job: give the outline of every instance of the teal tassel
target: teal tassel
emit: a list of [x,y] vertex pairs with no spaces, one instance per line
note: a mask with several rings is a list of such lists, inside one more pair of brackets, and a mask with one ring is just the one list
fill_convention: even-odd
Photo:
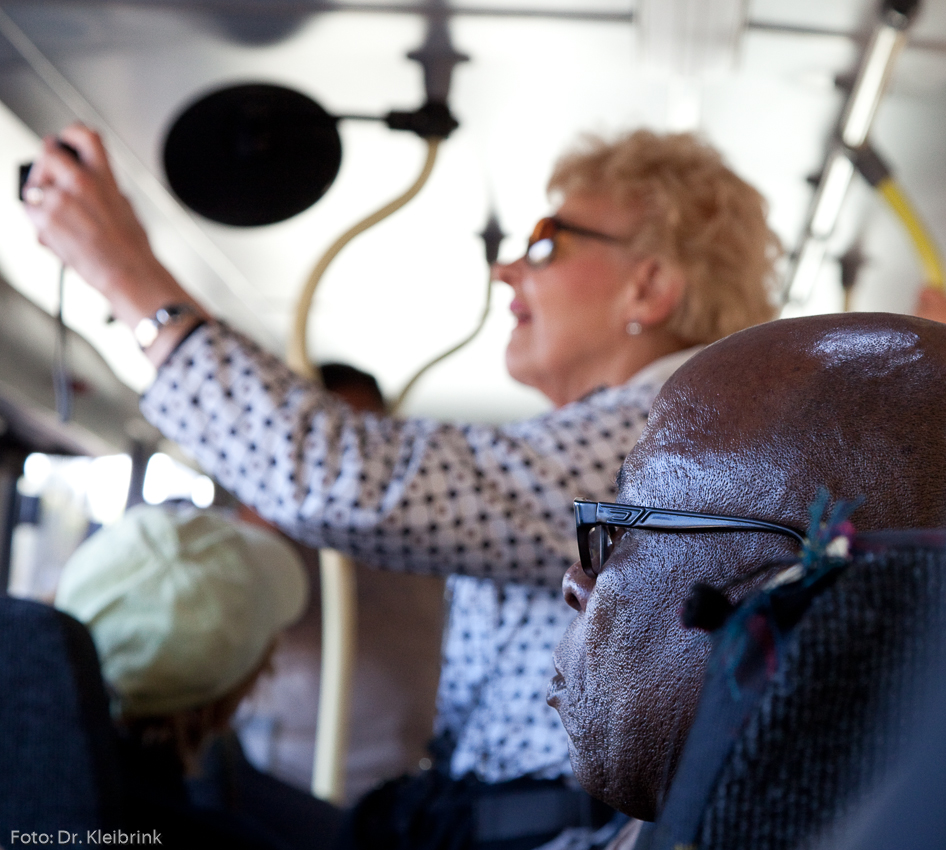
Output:
[[852,500],[839,500],[828,510],[830,496],[827,490],[821,487],[809,510],[810,524],[800,561],[806,578],[816,579],[828,570],[847,563],[849,559],[850,546],[855,534],[855,529],[849,518],[854,511],[864,503],[864,497],[858,497]]

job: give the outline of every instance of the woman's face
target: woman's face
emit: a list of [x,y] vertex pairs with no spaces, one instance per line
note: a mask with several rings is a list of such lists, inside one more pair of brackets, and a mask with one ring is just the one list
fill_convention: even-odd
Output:
[[[558,406],[569,403],[601,385],[610,384],[615,362],[632,340],[626,332],[627,323],[635,319],[629,298],[635,258],[628,246],[563,231],[556,235],[553,259],[542,268],[533,268],[522,258],[509,264],[495,266],[494,275],[515,290],[511,309],[517,321],[506,350],[507,369],[514,379],[540,390]],[[620,240],[633,240],[636,224],[633,212],[616,206],[608,196],[585,194],[568,196],[555,215],[563,223],[615,237]]]

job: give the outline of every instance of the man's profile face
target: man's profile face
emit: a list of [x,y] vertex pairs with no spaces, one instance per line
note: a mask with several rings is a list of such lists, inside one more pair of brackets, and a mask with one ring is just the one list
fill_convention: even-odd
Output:
[[[623,537],[595,582],[586,576],[578,563],[569,569],[564,586],[569,603],[579,607],[579,614],[566,632],[554,656],[558,675],[549,689],[550,704],[558,710],[568,735],[573,771],[586,790],[620,810],[646,820],[654,816],[658,805],[657,790],[666,784],[669,763],[689,727],[709,643],[703,634],[682,629],[677,612],[695,577],[709,572],[701,566],[715,542],[705,536],[634,532]],[[617,501],[629,504],[668,505],[666,494],[650,492],[632,482],[621,488]]]
[[[578,563],[568,570],[563,586],[566,598],[579,612],[554,654],[558,675],[549,688],[550,703],[557,708],[569,737],[573,770],[587,791],[626,813],[649,820],[656,815],[693,718],[710,644],[705,633],[683,628],[678,612],[695,581],[719,585],[786,551],[788,544],[777,536],[758,532],[682,534],[635,530],[622,536],[596,581],[586,576]],[[647,432],[623,464],[617,500],[621,503],[739,516],[778,519],[752,510],[747,489],[736,484],[747,479],[701,437],[699,428],[680,430],[670,423],[682,421],[672,397],[657,408]],[[713,495],[736,490],[750,507]]]
[[[623,466],[617,502],[764,520],[801,528],[808,524],[808,507],[822,486],[836,499],[869,498],[851,518],[857,530],[942,526],[945,520],[942,375],[946,367],[946,330],[918,319],[880,314],[854,314],[779,321],[733,335],[692,358],[667,383],[656,400],[644,432]],[[719,585],[754,577],[728,596],[735,603],[767,576],[755,574],[757,567],[798,553],[789,539],[764,532],[677,534],[635,531],[623,537],[595,581],[573,565],[563,582],[566,598],[579,612],[555,654],[558,671],[549,693],[569,735],[574,773],[589,792],[629,814],[652,819],[668,786],[694,712],[709,646],[706,636],[682,629],[677,613],[694,581]]]

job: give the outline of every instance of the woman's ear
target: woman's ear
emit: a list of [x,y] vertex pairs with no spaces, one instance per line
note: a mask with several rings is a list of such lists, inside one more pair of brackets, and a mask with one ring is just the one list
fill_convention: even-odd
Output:
[[665,323],[672,315],[682,301],[686,284],[685,276],[680,266],[658,256],[650,256],[639,260],[630,271],[630,277],[625,308],[626,322],[638,322],[645,328],[653,327]]

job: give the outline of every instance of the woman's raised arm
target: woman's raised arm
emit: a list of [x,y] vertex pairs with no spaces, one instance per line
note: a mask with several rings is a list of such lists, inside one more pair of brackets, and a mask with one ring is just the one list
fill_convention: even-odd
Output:
[[117,184],[100,137],[96,132],[80,124],[73,124],[63,130],[59,136],[44,139],[42,152],[31,168],[25,188],[26,211],[37,230],[38,240],[109,300],[115,317],[133,328],[143,319],[151,317],[163,306],[189,304],[195,311],[186,320],[164,327],[146,352],[155,365],[161,364],[179,341],[206,313],[178,283],[152,252],[147,236],[130,203]]

